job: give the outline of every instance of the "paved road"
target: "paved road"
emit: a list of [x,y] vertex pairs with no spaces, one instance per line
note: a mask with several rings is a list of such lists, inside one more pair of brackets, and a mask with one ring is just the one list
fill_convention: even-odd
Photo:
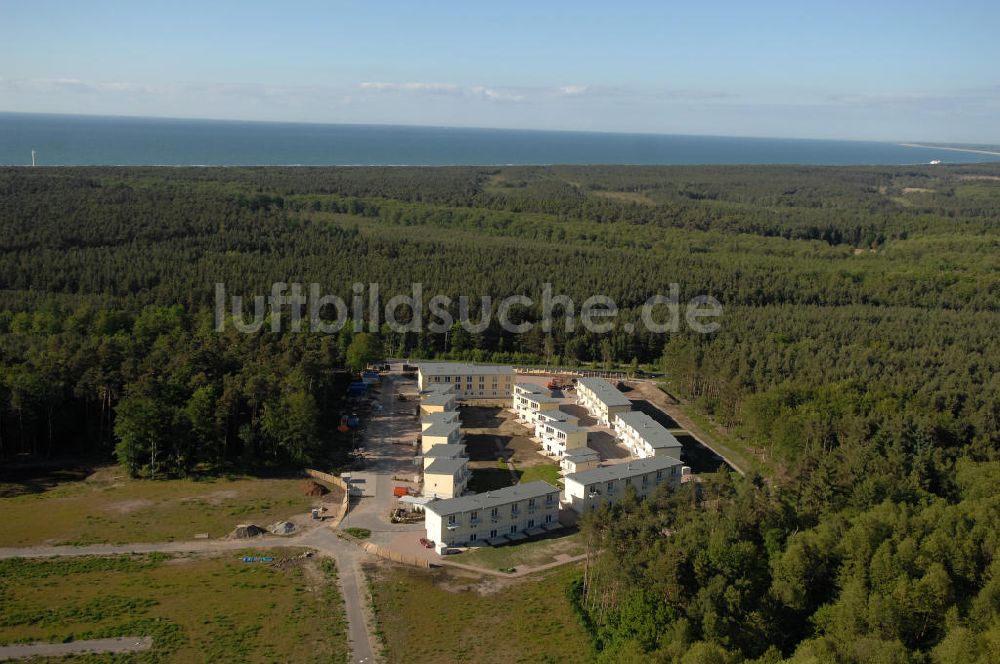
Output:
[[149,650],[154,643],[150,637],[121,637],[113,638],[88,640],[63,643],[38,643],[0,646],[0,660],[13,659],[25,659],[35,657],[52,657],[90,653],[125,653]]

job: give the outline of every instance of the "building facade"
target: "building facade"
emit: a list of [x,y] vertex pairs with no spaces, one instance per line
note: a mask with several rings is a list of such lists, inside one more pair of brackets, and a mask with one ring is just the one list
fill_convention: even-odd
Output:
[[425,452],[424,451],[422,457],[423,467],[425,470],[430,463],[436,459],[467,459],[466,446],[462,444],[447,444],[443,445],[435,445]]
[[470,475],[466,458],[444,459],[440,458],[434,460],[425,467],[424,473],[423,496],[444,499],[448,499],[460,496],[465,492]]
[[631,410],[631,403],[629,399],[610,383],[602,378],[586,377],[579,379],[576,387],[577,403],[582,406],[601,424],[610,427],[615,415]]
[[613,504],[621,499],[629,486],[634,489],[638,498],[644,498],[663,484],[668,484],[676,488],[681,484],[683,471],[681,461],[670,457],[660,456],[621,463],[565,475],[563,480],[565,485],[563,502],[578,513],[583,513],[605,504]]
[[667,456],[679,459],[681,452],[681,443],[664,427],[647,414],[635,411],[616,414],[613,421],[613,426],[617,436],[629,450],[632,455],[641,458],[656,456]]
[[436,413],[442,413],[455,410],[456,406],[456,398],[454,394],[435,392],[430,392],[422,396],[420,407],[421,415],[428,415]]
[[435,423],[421,432],[421,453],[425,453],[433,447],[437,445],[458,445],[463,443],[463,439],[459,423],[456,422],[449,423]]
[[566,454],[568,450],[576,448],[586,447],[588,433],[587,429],[579,427],[576,423],[562,420],[546,420],[538,422],[535,426],[535,433],[546,453],[560,457]]
[[515,384],[513,390],[512,407],[518,421],[523,424],[533,427],[538,421],[538,417],[541,412],[559,411],[559,400],[551,397],[547,389],[531,384]]
[[513,367],[498,365],[484,365],[454,362],[426,362],[418,364],[418,388],[423,391],[441,385],[450,385],[454,390],[455,397],[459,400],[496,399],[509,399],[512,395],[515,373]]
[[560,460],[560,468],[564,475],[574,473],[580,472],[598,467],[600,463],[600,456],[596,451],[588,447],[581,447],[568,450]]
[[434,542],[436,551],[441,555],[447,548],[496,544],[517,540],[558,527],[559,489],[544,481],[538,481],[511,486],[495,491],[428,503],[425,507],[426,538]]

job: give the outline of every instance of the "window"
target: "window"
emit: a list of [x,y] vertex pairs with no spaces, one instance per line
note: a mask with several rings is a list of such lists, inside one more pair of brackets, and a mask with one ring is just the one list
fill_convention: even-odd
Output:
[[469,538],[470,542],[473,542],[477,540],[477,533],[474,532],[470,534]]
[[449,515],[448,518],[448,524],[451,525],[455,525],[457,521],[456,516],[454,515]]
[[511,506],[511,515],[515,517],[518,513],[518,506],[516,503]]
[[535,520],[533,519],[529,519],[527,523],[527,528],[533,528],[535,524]]
[[530,508],[534,508],[536,503],[536,501],[534,498],[530,498],[528,502],[528,507]]
[[554,495],[549,493],[546,497],[546,504],[548,505],[552,505],[554,501]]
[[477,521],[478,519],[478,512],[473,510],[470,514],[470,521]]
[[492,508],[491,513],[491,517],[493,518],[497,518],[498,516],[498,508]]
[[609,493],[613,492],[614,488],[614,481],[609,481],[606,486],[607,490]]
[[657,470],[656,474],[656,478],[659,479],[663,478],[662,477],[662,470]]
[[498,534],[498,530],[493,528],[490,532],[490,536],[491,540],[496,538]]
[[518,527],[515,523],[510,526],[509,533],[514,534],[518,532]]

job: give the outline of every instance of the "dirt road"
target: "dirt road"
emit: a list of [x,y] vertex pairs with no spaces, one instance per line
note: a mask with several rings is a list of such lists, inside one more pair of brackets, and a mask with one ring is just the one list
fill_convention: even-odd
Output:
[[[708,432],[703,429],[682,410],[677,404],[671,403],[667,397],[654,383],[646,381],[630,381],[629,385],[633,391],[674,419],[680,427],[684,429],[702,445],[716,453],[730,466],[740,474],[744,475],[748,464],[741,453],[730,448],[721,443]],[[630,393],[629,398],[636,398],[636,394]]]
[[154,643],[150,637],[120,637],[79,641],[63,643],[37,643],[0,646],[0,660],[17,659],[25,659],[37,657],[56,657],[81,654],[116,653],[128,653],[149,650]]

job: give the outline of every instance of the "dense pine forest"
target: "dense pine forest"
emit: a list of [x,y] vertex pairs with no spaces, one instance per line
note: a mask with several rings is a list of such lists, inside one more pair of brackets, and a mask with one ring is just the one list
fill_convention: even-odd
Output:
[[[579,584],[569,590],[605,661],[989,662],[1000,656],[1000,564],[996,557],[1000,508],[1000,165],[901,167],[74,168],[0,169],[0,464],[26,458],[116,458],[138,476],[171,475],[343,461],[351,443],[337,431],[347,373],[380,355],[559,364],[642,365],[664,371],[668,388],[769,460],[758,475],[710,478],[699,487],[598,515],[586,527],[593,555]],[[560,327],[516,336],[494,324],[480,333],[397,333],[384,326],[358,333],[349,325],[335,334],[214,331],[215,283],[234,295],[266,295],[275,281],[314,283],[348,301],[353,283],[378,283],[384,300],[421,282],[425,294],[473,297],[473,319],[479,296],[529,295],[538,301],[544,282],[579,303],[596,293],[615,299],[623,321],[636,322],[642,301],[679,283],[682,301],[707,293],[724,304],[720,329],[712,334],[615,331],[600,335]],[[528,307],[516,315],[538,322],[541,310]]]

